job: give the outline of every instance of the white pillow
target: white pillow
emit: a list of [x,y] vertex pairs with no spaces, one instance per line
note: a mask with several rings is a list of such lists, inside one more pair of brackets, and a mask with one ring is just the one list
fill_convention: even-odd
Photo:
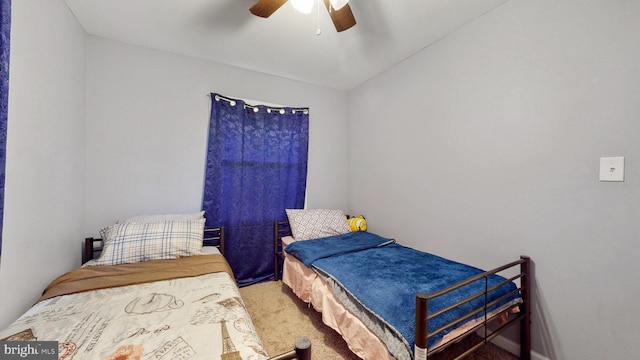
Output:
[[196,220],[200,219],[204,217],[204,211],[194,213],[176,214],[164,214],[144,215],[134,216],[118,222],[119,223],[132,223],[130,222],[146,223],[168,221],[177,221]]
[[151,223],[124,223],[112,225],[101,230],[104,246],[101,255],[93,265],[113,265],[163,259],[171,259],[196,255],[201,255],[201,251],[203,239],[203,233],[205,218],[196,220],[155,222]]
[[342,210],[318,209],[307,210],[295,209],[286,209],[286,211],[293,237],[297,240],[304,240],[327,237],[351,232],[345,216]]

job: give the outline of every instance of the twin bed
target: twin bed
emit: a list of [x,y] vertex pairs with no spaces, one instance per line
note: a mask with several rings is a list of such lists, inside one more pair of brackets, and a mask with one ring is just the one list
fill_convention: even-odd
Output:
[[520,359],[530,359],[530,259],[526,256],[492,270],[486,271],[399,245],[392,239],[387,239],[365,231],[354,232],[342,226],[340,210],[287,210],[289,222],[276,222],[274,226],[274,271],[277,279],[282,271],[282,281],[303,301],[310,304],[322,314],[323,322],[341,335],[355,354],[364,359],[425,359],[474,333],[480,334],[480,340],[456,358],[463,358],[516,323],[520,323]]
[[264,348],[241,298],[230,267],[224,257],[224,228],[204,229],[204,220],[200,214],[191,214],[193,219],[138,218],[103,229],[100,234],[105,240],[89,238],[85,240],[82,267],[71,271],[55,279],[46,289],[36,304],[6,329],[0,332],[0,341],[57,341],[59,359],[254,359],[310,359],[310,343],[296,341],[297,348],[285,354],[270,358]]

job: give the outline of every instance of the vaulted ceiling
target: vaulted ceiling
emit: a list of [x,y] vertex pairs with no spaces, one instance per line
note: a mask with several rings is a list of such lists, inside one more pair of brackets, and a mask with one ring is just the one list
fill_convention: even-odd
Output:
[[[299,13],[288,2],[267,19],[252,15],[249,10],[258,0],[64,0],[88,34],[94,35],[137,45],[238,67],[336,89],[349,90],[451,33],[508,0],[350,0],[349,4],[358,24],[341,33],[337,33],[324,6],[318,12],[317,5],[309,15]],[[321,35],[315,34],[319,27]]]

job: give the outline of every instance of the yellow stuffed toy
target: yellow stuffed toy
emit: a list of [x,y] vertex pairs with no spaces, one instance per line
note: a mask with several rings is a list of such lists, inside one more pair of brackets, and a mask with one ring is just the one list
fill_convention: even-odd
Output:
[[365,217],[361,215],[357,217],[351,217],[347,219],[347,221],[352,232],[357,231],[366,231],[367,229],[367,223]]

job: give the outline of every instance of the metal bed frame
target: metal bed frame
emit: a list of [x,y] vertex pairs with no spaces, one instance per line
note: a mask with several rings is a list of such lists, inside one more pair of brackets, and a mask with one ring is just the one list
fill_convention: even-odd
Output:
[[[471,334],[480,332],[480,341],[470,346],[461,354],[453,360],[462,359],[493,339],[513,324],[520,323],[520,360],[531,360],[531,297],[530,293],[532,276],[531,269],[531,259],[527,256],[521,256],[520,259],[477,275],[441,290],[430,294],[420,293],[416,294],[416,321],[415,360],[424,360],[433,354],[441,352],[453,344],[457,343]],[[445,308],[431,314],[427,313],[429,301],[483,278],[485,282],[485,289]],[[428,324],[429,320],[464,303],[481,297],[485,299],[484,306],[471,312],[428,333]],[[480,312],[484,312],[484,319],[466,332],[443,344],[427,350],[428,339],[445,329],[469,319]],[[522,302],[512,307],[518,307],[518,313],[506,322],[501,324],[494,330],[489,330],[489,324],[496,323],[502,312],[491,316],[487,315],[490,307],[503,299],[512,295],[519,291]],[[282,262],[284,261],[284,251],[281,240],[283,237],[292,235],[288,221],[274,222],[274,278],[277,282],[281,277]],[[491,302],[486,299],[488,293],[506,284],[519,279],[520,285],[517,289],[502,297]],[[486,285],[490,276],[510,269],[517,269],[519,266],[520,273],[491,288]]]

